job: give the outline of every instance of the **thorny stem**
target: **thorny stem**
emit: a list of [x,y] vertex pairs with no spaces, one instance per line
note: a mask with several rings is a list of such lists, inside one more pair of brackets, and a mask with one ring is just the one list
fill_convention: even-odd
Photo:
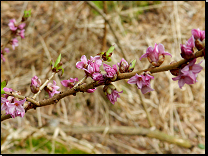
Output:
[[[73,88],[55,95],[51,98],[43,100],[38,103],[41,104],[37,107],[40,107],[56,103],[61,99],[65,97],[70,95],[74,95],[78,92],[85,92],[89,89],[93,89],[94,88],[105,84],[104,82],[100,83],[97,81],[95,81],[88,84],[84,84],[78,85],[75,89]],[[118,81],[122,79],[128,79],[135,75],[136,73],[139,74],[140,74],[145,71],[150,71],[148,72],[154,73],[166,71],[173,69],[174,69],[189,61],[189,60],[182,59],[181,61],[168,65],[162,66],[160,67],[150,68],[143,70],[138,71],[129,73],[120,73],[115,81]],[[193,58],[203,57],[204,56],[203,51],[204,49],[201,50],[196,52],[194,57]],[[9,115],[2,115],[1,117],[1,121],[11,118],[11,116]],[[41,86],[40,90],[42,90],[45,86],[47,83],[53,76],[52,76]],[[21,98],[19,99],[23,99],[25,98]],[[55,73],[51,74],[54,75]],[[36,94],[35,98],[37,96]]]

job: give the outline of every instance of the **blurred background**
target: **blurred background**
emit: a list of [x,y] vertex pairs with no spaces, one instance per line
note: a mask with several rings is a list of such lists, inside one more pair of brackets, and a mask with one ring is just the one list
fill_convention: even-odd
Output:
[[[111,104],[102,91],[103,86],[99,86],[94,93],[79,93],[75,96],[69,96],[62,99],[56,104],[43,107],[28,111],[23,118],[18,117],[1,122],[1,153],[93,153],[178,153],[205,153],[204,147],[205,143],[205,62],[202,58],[198,58],[197,63],[203,60],[201,64],[203,69],[198,75],[196,84],[190,85],[185,84],[181,90],[177,81],[172,80],[173,76],[169,71],[153,74],[154,78],[150,85],[156,90],[144,95],[139,94],[136,87],[127,83],[128,80],[122,80],[113,83],[119,91],[124,90],[115,105]],[[51,2],[41,1],[32,2],[12,1],[14,2],[5,1],[1,3],[1,45],[9,39],[10,31],[8,25],[10,19],[15,19],[19,22],[25,10],[31,9],[32,15],[26,23],[25,39],[18,38],[20,44],[14,51],[9,44],[10,52],[5,55],[6,61],[1,63],[1,80],[8,79],[8,87],[20,91],[22,95],[32,97],[30,86],[31,78],[36,75],[44,82],[51,74],[50,61],[57,59],[59,53],[62,54],[63,67],[65,71],[62,77],[58,73],[53,77],[62,92],[67,89],[61,85],[60,81],[77,77],[80,81],[84,76],[84,72],[76,67],[76,62],[80,61],[81,56],[85,55],[89,58],[103,51],[107,51],[110,46],[115,44],[115,49],[112,56],[112,60],[108,65],[113,65],[120,61],[125,55],[128,62],[137,59],[135,70],[145,69],[149,67],[149,63],[147,59],[138,60],[150,45],[154,48],[154,43],[162,43],[166,51],[170,53],[172,57],[166,56],[163,66],[175,60],[181,60],[180,51],[180,44],[184,44],[190,38],[192,29],[198,29],[205,30],[205,2],[193,1],[188,2],[180,1],[168,2],[162,1],[134,1],[130,2],[118,1],[96,1],[92,2],[106,15],[114,31],[113,34],[108,23],[106,24],[102,16],[85,2],[74,1],[64,2],[55,1]],[[108,126],[115,126],[138,127],[150,129],[151,127],[171,136],[189,140],[195,147],[188,149],[153,138],[137,135],[128,135],[128,128],[126,134],[108,134]],[[36,100],[48,99],[48,94],[43,90]],[[146,104],[148,113],[154,125],[150,124],[148,118],[141,101]],[[102,132],[93,132],[93,128],[104,127]],[[89,134],[85,127],[91,127],[92,131]],[[105,41],[104,32],[107,28]],[[114,32],[119,40],[118,44]]]

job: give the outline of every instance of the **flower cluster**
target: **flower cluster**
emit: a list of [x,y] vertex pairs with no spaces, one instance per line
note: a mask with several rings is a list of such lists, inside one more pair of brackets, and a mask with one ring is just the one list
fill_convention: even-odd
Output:
[[181,54],[182,58],[187,59],[187,60],[193,58],[194,54],[194,47],[195,47],[199,50],[200,50],[204,48],[203,41],[205,38],[205,31],[203,31],[199,29],[193,29],[192,31],[192,35],[184,45],[180,44],[181,48]]
[[142,90],[140,91],[144,94],[154,90],[154,89],[151,88],[150,83],[151,79],[154,79],[154,77],[148,74],[144,73],[143,75],[139,75],[137,74],[129,79],[128,82],[130,84],[136,84],[139,90],[140,89]]
[[[80,69],[84,70],[86,75],[87,75],[88,78],[89,76],[96,80],[99,78],[100,79],[101,79],[100,70],[100,68],[99,68],[102,64],[102,59],[101,61],[100,56],[90,57],[92,59],[88,60],[87,59],[85,55],[84,54],[81,58],[81,61],[77,62],[76,65],[77,68]],[[97,74],[98,73],[100,74]]]
[[164,61],[164,57],[166,57],[163,55],[168,55],[172,57],[170,53],[164,51],[164,46],[161,44],[160,43],[158,44],[155,43],[155,47],[154,48],[150,46],[150,47],[147,48],[146,53],[141,56],[140,59],[140,61],[142,57],[143,58],[147,57],[147,58],[152,65],[156,67],[160,66]]
[[[25,29],[23,28],[27,25],[24,23],[22,23],[18,25],[17,26],[16,21],[15,19],[11,19],[8,25],[9,27],[12,32],[13,36],[19,36],[22,38],[25,38],[25,33],[24,35]],[[16,47],[19,45],[18,42],[17,38],[15,37],[12,39],[11,38],[10,44],[12,45],[12,49],[15,50],[15,46]],[[5,60],[6,59],[2,56],[6,53],[3,52],[9,52],[9,48],[6,48],[2,51],[1,49],[1,58],[4,62]]]
[[197,78],[198,73],[203,69],[200,65],[202,61],[200,63],[196,64],[195,65],[196,59],[197,58],[193,59],[193,60],[189,62],[189,64],[184,67],[178,71],[180,72],[179,73],[177,77],[171,79],[175,80],[174,81],[178,80],[178,84],[181,89],[182,89],[182,88],[186,82],[186,84],[193,84],[197,82],[196,78]]
[[[1,110],[5,110],[6,112],[6,114],[10,114],[12,117],[13,118],[17,117],[18,116],[23,117],[25,113],[25,110],[23,104],[25,103],[26,99],[26,98],[22,100],[18,100],[18,99],[12,96],[8,96],[7,94],[3,94],[3,97],[1,97]],[[10,92],[14,92],[16,94],[20,94],[14,90],[10,88],[5,88],[7,87],[3,88],[4,90],[5,91]]]
[[[16,21],[17,20],[14,19],[10,20],[10,21],[8,25],[10,29],[15,35],[16,36],[20,36],[21,38],[25,38],[24,31],[25,33],[25,29],[24,28],[26,24],[24,23],[22,23],[18,25],[17,26]],[[13,51],[17,45],[18,47],[18,42],[17,38],[13,38],[12,41],[12,43]]]

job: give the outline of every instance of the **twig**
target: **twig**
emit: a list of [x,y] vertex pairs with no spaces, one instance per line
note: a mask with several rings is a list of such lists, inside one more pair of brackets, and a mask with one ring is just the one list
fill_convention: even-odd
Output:
[[[115,126],[117,127],[110,126],[107,133],[111,134],[115,134],[132,135],[140,135],[158,139],[162,141],[164,141],[186,148],[191,148],[194,146],[187,140],[183,139],[173,136],[168,135],[165,133],[158,130],[155,130],[151,131],[150,129],[139,127],[120,126]],[[100,126],[88,127],[84,126],[86,127],[62,127],[62,129],[64,132],[81,133],[94,133],[98,132],[103,133],[106,127],[107,126]],[[52,128],[51,130],[50,128],[49,131],[53,132]]]

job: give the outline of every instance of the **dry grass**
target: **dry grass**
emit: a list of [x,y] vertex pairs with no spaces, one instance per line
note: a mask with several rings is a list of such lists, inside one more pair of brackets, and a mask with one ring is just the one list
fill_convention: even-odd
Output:
[[[63,99],[55,105],[51,105],[28,111],[23,118],[9,119],[1,123],[1,127],[2,153],[26,153],[24,139],[32,133],[34,137],[39,136],[43,136],[52,142],[52,154],[55,150],[54,141],[57,141],[65,145],[68,149],[76,148],[89,153],[185,153],[205,153],[205,150],[197,147],[199,143],[205,144],[205,61],[201,65],[204,67],[198,75],[196,84],[192,85],[186,85],[180,90],[177,82],[172,80],[172,75],[168,72],[158,73],[154,74],[155,79],[152,83],[152,87],[156,90],[142,96],[143,100],[147,105],[147,109],[151,115],[156,128],[161,131],[171,135],[190,140],[195,147],[191,149],[187,149],[155,139],[142,136],[132,136],[116,134],[108,134],[106,129],[103,134],[99,133],[82,133],[78,134],[63,131],[68,127],[77,126],[130,126],[150,128],[146,115],[135,87],[126,83],[127,79],[114,83],[118,91],[125,91],[113,106],[103,94],[101,85],[93,94],[83,93],[78,93],[77,96],[70,96]],[[2,63],[1,78],[9,80],[8,87],[21,91],[23,95],[32,97],[29,86],[32,76],[37,75],[44,82],[51,74],[49,63],[51,59],[55,60],[59,56],[57,52],[61,52],[62,56],[63,65],[65,72],[63,76],[57,75],[54,78],[59,86],[61,80],[78,77],[80,81],[84,77],[84,71],[77,69],[75,65],[82,55],[89,57],[101,52],[104,23],[103,18],[99,15],[94,15],[91,8],[82,2],[22,2],[15,1],[11,2],[1,2],[1,43],[4,43],[9,36],[7,24],[11,18],[20,19],[24,8],[32,9],[32,16],[27,25],[26,35],[25,39],[21,40],[18,47],[13,52],[11,49],[6,58],[7,62]],[[149,64],[146,59],[138,60],[146,50],[148,46],[154,46],[155,43],[162,43],[167,51],[172,54],[172,58],[166,57],[164,64],[168,64],[171,61],[181,59],[180,52],[180,44],[185,42],[191,35],[191,29],[198,28],[205,31],[205,2],[191,2],[175,2],[163,2],[143,7],[137,8],[133,6],[125,10],[120,7],[115,10],[108,13],[111,23],[114,28],[129,62],[137,58],[136,70],[147,68]],[[120,61],[122,57],[121,51],[116,44],[110,65],[112,65]],[[115,37],[107,26],[107,49],[116,42]],[[31,144],[31,153],[49,153],[40,149],[44,144],[34,147]],[[37,99],[47,98],[44,91]],[[23,150],[19,151],[16,148],[22,144]],[[135,14],[139,10],[144,10],[143,14]],[[49,125],[42,128],[36,128],[48,123]],[[199,62],[204,59],[200,58],[196,60]],[[66,90],[62,85],[61,90]],[[53,130],[53,134],[48,130]]]

